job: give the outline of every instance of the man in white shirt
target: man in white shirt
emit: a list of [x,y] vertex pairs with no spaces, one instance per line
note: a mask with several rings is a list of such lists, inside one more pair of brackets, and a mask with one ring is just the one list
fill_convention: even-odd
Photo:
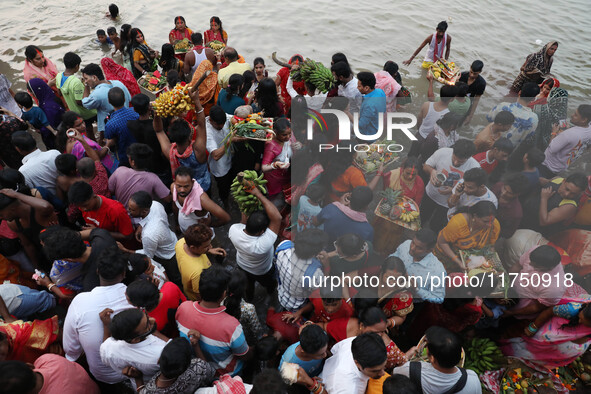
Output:
[[167,214],[162,204],[153,200],[149,193],[145,191],[140,191],[133,194],[128,201],[128,211],[131,217],[136,218],[140,218],[139,225],[136,231],[136,239],[142,243],[142,249],[135,252],[141,253],[158,262],[163,265],[171,281],[182,287],[182,283],[176,258],[175,247],[177,240],[176,236],[169,227]]
[[100,286],[95,287],[92,291],[78,294],[73,300],[66,315],[63,332],[63,347],[68,360],[75,361],[84,353],[88,363],[90,371],[95,378],[107,386],[121,382],[126,378],[120,371],[116,371],[102,362],[100,355],[100,347],[103,341],[104,329],[98,313],[109,307],[114,313],[118,313],[133,306],[128,303],[125,295],[126,287],[122,282],[124,278],[127,266],[127,260],[116,248],[110,248],[103,251],[99,258],[97,270],[100,280]]
[[56,186],[58,173],[56,168],[55,161],[56,157],[60,155],[59,150],[50,150],[44,152],[37,148],[36,142],[32,135],[25,131],[18,131],[12,134],[12,143],[17,151],[24,156],[22,160],[23,165],[19,169],[25,178],[26,185],[30,187],[43,187],[55,195],[56,193]]
[[206,119],[206,148],[209,154],[208,163],[210,173],[214,176],[218,189],[218,194],[224,205],[228,210],[228,200],[231,184],[233,179],[231,170],[232,160],[232,156],[229,144],[233,141],[238,141],[242,137],[232,137],[232,139],[222,143],[230,132],[230,121],[233,116],[227,113],[219,106],[213,106],[210,110],[209,115]]
[[256,281],[266,288],[268,294],[272,294],[275,289],[276,284],[273,266],[274,246],[281,224],[282,217],[276,206],[262,194],[258,187],[249,192],[257,197],[262,203],[265,212],[255,210],[247,219],[243,216],[242,223],[231,225],[229,232],[229,237],[237,251],[236,260],[238,267],[245,272],[248,280],[246,295],[246,300],[250,302],[254,295],[254,286]]
[[349,98],[349,111],[352,115],[355,112],[359,112],[362,100],[362,95],[358,88],[358,80],[353,74],[348,64],[343,61],[341,61],[334,64],[331,68],[331,70],[338,84],[338,96]]
[[447,215],[449,219],[458,212],[459,209],[469,207],[480,201],[491,201],[498,209],[498,201],[496,196],[486,185],[487,175],[484,169],[479,167],[477,168],[473,168],[465,172],[463,180],[459,181],[453,189],[452,194],[448,199],[448,206],[450,207]]
[[[247,63],[239,63],[238,61],[239,57],[237,51],[233,48],[227,46],[223,53],[225,60],[228,64],[227,66],[218,71],[218,82],[221,88],[225,88],[227,87],[230,76],[234,74],[238,74],[242,75],[246,70],[252,70],[252,67]],[[221,67],[221,63],[217,65]]]
[[378,379],[384,375],[384,370],[387,359],[387,351],[383,340],[377,333],[369,332],[356,337],[348,338],[339,342],[332,347],[331,351],[333,355],[327,359],[320,377],[324,385],[324,390],[331,394],[361,394],[365,393],[369,379]]
[[482,392],[480,381],[477,374],[473,371],[455,367],[461,360],[461,341],[457,335],[442,327],[433,326],[426,331],[428,355],[430,363],[424,362],[409,362],[393,370],[393,374],[400,374],[409,377],[413,382],[420,392],[427,394],[454,393],[459,394],[478,394]]

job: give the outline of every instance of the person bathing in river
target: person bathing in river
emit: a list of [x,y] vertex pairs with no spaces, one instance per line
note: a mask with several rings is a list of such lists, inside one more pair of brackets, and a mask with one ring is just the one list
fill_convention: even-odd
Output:
[[[428,51],[422,64],[422,68],[428,69],[439,58],[449,59],[452,37],[446,33],[448,26],[447,22],[441,21],[436,28],[436,33],[430,35],[426,38],[409,59],[402,63],[406,65],[409,65],[419,52],[427,45],[429,45]],[[444,54],[444,47],[445,49],[445,57]]]

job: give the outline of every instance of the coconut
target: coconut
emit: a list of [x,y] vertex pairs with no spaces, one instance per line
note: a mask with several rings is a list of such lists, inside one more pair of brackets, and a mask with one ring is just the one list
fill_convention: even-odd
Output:
[[237,107],[234,113],[235,116],[245,119],[248,115],[252,114],[253,111],[251,106],[247,105],[245,105]]

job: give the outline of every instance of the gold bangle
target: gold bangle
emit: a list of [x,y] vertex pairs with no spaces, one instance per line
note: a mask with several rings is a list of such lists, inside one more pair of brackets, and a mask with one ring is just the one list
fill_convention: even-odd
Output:
[[54,283],[50,283],[47,288],[48,291],[51,292],[51,290],[55,285]]

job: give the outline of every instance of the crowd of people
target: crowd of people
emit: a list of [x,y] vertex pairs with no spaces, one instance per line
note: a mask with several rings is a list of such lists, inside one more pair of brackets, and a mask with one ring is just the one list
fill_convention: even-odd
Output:
[[[97,31],[98,40],[113,46],[120,65],[107,56],[99,64],[85,63],[79,54],[67,52],[59,68],[35,45],[26,46],[24,75],[28,90],[14,92],[6,76],[0,74],[0,316],[0,393],[130,393],[427,393],[482,393],[478,374],[463,367],[462,347],[466,338],[494,338],[506,356],[519,357],[550,368],[566,365],[585,353],[591,343],[591,303],[585,269],[591,228],[591,176],[569,169],[591,142],[591,104],[568,108],[568,94],[550,70],[559,43],[551,42],[527,57],[505,101],[492,108],[474,139],[461,138],[457,130],[472,122],[486,88],[483,61],[475,60],[454,85],[443,84],[437,98],[430,73],[427,100],[420,108],[414,141],[394,170],[383,164],[370,173],[356,167],[354,148],[320,152],[320,145],[340,145],[337,120],[325,114],[326,126],[308,138],[308,112],[329,108],[358,115],[360,133],[370,137],[380,130],[379,113],[407,110],[412,96],[404,86],[396,63],[390,60],[379,71],[354,73],[345,53],[332,55],[333,88],[324,94],[308,81],[293,81],[289,73],[303,64],[303,55],[292,55],[273,79],[260,56],[249,63],[229,43],[221,20],[214,16],[203,35],[188,28],[184,17],[178,16],[161,52],[150,48],[141,29],[129,25]],[[141,91],[135,80],[160,68],[170,88],[185,84],[195,107],[177,118],[162,118],[153,112],[149,93]],[[375,188],[394,191],[419,205],[421,229],[410,229],[372,213],[380,194]],[[248,215],[239,212],[230,188],[238,173],[255,169],[266,181],[266,193],[257,187],[249,191],[263,208]],[[505,271],[518,278],[502,295],[497,292],[500,278],[468,268],[466,252],[494,251]],[[404,64],[408,65],[427,46],[423,68],[450,56],[452,40],[443,21]],[[263,142],[231,134],[233,122],[259,112],[274,121],[272,139]],[[193,47],[185,54],[175,53],[174,45],[187,38]],[[490,275],[490,285],[470,286],[470,278]],[[378,282],[356,286],[353,279],[370,276]],[[209,42],[223,43],[222,52],[209,48]],[[332,278],[352,279],[332,287]],[[117,6],[109,8],[111,18],[118,18]]]

